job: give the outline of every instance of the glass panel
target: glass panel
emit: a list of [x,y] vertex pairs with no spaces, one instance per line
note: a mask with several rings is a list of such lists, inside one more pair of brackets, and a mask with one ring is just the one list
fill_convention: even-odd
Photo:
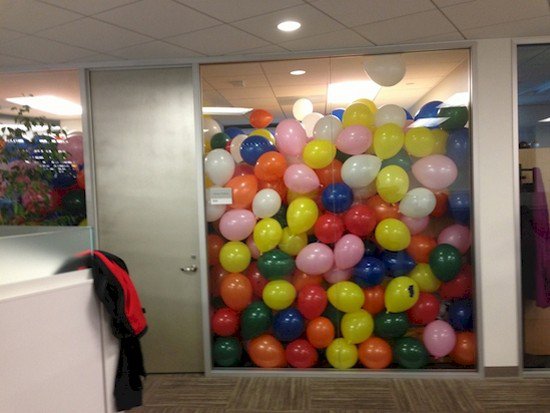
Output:
[[550,187],[550,45],[520,45],[518,49],[518,91],[519,155],[521,183],[520,187],[522,276],[522,288],[524,319],[524,368],[550,368],[550,259],[550,233],[548,217],[549,194],[546,189]]
[[[355,56],[201,66],[204,114],[203,124],[210,274],[212,350],[213,367],[310,368],[471,369],[476,367],[470,216],[471,209],[469,110],[469,50],[453,50],[374,56]],[[223,107],[243,107],[244,116],[222,114]]]

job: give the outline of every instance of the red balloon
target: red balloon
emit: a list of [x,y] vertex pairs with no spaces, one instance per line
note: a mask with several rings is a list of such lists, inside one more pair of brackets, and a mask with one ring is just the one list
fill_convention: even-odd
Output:
[[315,318],[321,316],[327,305],[327,295],[325,290],[319,285],[304,286],[298,294],[297,307],[300,312],[306,319],[310,320]]
[[274,117],[270,113],[265,110],[261,109],[254,109],[250,114],[249,121],[252,126],[259,129],[267,127],[272,121]]
[[234,172],[233,177],[240,176],[248,175],[252,175],[254,174],[254,170],[252,166],[244,163],[239,163],[241,164],[236,165]]
[[365,300],[363,305],[363,309],[370,313],[373,316],[381,312],[385,307],[385,302],[384,298],[385,294],[385,290],[382,285],[378,285],[373,287],[365,288],[364,291]]
[[456,363],[464,366],[468,366],[475,365],[476,361],[476,340],[474,332],[456,332],[456,343],[453,349],[450,354],[451,359]]
[[377,223],[384,219],[391,218],[399,219],[399,210],[397,204],[393,205],[386,202],[378,195],[374,195],[367,200],[367,206],[371,207],[375,211]]
[[314,226],[314,233],[318,240],[322,242],[327,244],[334,243],[339,240],[342,236],[344,232],[344,223],[340,217],[334,214],[330,213],[325,213],[318,218]]
[[239,327],[239,317],[237,312],[230,308],[224,307],[216,310],[212,316],[211,321],[212,330],[215,334],[226,337],[234,335],[237,331]]
[[316,349],[307,341],[303,339],[298,339],[288,344],[285,350],[285,355],[288,362],[292,367],[299,368],[308,368],[312,367],[316,364],[318,359],[318,355]]
[[208,261],[210,265],[214,265],[219,264],[219,253],[225,242],[221,236],[214,234],[208,234],[207,238],[208,256]]
[[412,236],[409,246],[406,249],[406,251],[416,263],[429,263],[429,257],[431,252],[437,245],[437,241],[435,238],[424,235],[418,234]]
[[424,292],[420,292],[419,297],[417,301],[414,306],[407,310],[407,314],[410,321],[414,324],[422,325],[426,325],[436,319],[439,313],[440,307],[440,303],[438,299],[432,294]]
[[249,280],[252,286],[253,292],[255,296],[261,298],[262,296],[263,290],[268,281],[266,278],[261,275],[257,267],[257,262],[252,262],[247,269],[245,274]]
[[377,224],[376,213],[371,207],[361,204],[355,204],[344,214],[344,223],[347,230],[351,233],[361,237],[369,236],[373,231]]
[[448,195],[444,192],[436,192],[434,193],[436,200],[436,205],[434,209],[431,213],[430,215],[437,218],[442,217],[447,212],[448,206]]
[[333,183],[343,182],[341,175],[342,162],[336,159],[334,159],[329,165],[323,168],[319,169],[314,169],[317,175],[321,184],[325,187]]
[[297,269],[296,269],[292,277],[292,281],[291,281],[295,288],[298,293],[304,286],[321,285],[324,280],[322,274],[317,275],[313,275],[307,274]]
[[225,275],[230,274],[220,266],[222,265],[218,264],[211,267],[209,273],[209,291],[213,297],[220,297],[220,287],[221,281]]
[[466,264],[462,268],[458,274],[455,278],[448,282],[442,283],[438,291],[438,292],[442,299],[447,300],[467,298],[471,297],[473,288],[473,280],[471,272],[471,266]]
[[77,172],[77,184],[79,188],[84,189],[85,189],[85,174],[83,169]]

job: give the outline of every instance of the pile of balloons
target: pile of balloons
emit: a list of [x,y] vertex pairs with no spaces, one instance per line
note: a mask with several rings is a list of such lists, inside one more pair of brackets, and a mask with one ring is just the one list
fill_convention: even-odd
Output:
[[[473,281],[470,259],[470,138],[466,124],[469,117],[467,107],[439,108],[440,102],[428,102],[414,118],[441,117],[440,128],[411,127],[412,117],[400,106],[386,105],[379,108],[369,99],[360,99],[327,115],[313,112],[313,106],[308,99],[299,99],[293,106],[294,119],[280,121],[273,132],[267,128],[274,118],[266,110],[256,109],[250,114],[251,133],[232,127],[224,130],[213,118],[204,118],[205,171],[207,191],[206,214],[209,223],[208,246],[214,364],[221,367],[254,366],[265,368],[364,367],[371,369],[398,368],[417,369],[440,364],[459,367],[476,365],[476,345],[472,299]],[[232,204],[222,205],[209,196],[211,188],[231,188]]]

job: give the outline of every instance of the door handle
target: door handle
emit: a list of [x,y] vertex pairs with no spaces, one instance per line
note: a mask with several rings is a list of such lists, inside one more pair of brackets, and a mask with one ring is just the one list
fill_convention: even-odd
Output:
[[197,271],[198,269],[197,265],[193,265],[189,266],[180,268],[181,271],[184,272],[189,273],[193,273]]

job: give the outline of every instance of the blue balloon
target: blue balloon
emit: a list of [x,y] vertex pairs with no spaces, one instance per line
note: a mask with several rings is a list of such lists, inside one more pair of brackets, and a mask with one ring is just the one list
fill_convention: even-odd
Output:
[[409,111],[405,109],[404,108],[406,115],[406,119],[409,120],[413,120],[413,118]]
[[240,129],[236,127],[229,127],[225,129],[224,132],[225,133],[232,139],[236,136],[240,134],[244,134],[244,132]]
[[12,138],[7,140],[5,145],[3,149],[3,153],[6,158],[7,163],[8,162],[26,159],[31,153],[33,149],[33,143],[23,138]]
[[449,319],[449,323],[455,330],[460,331],[465,331],[473,329],[473,316],[472,305],[471,300],[467,299],[462,300],[458,300],[451,302],[448,311]]
[[451,212],[452,217],[459,223],[466,225],[468,225],[470,221],[470,195],[469,191],[461,190],[457,191],[453,191],[448,195],[449,208]]
[[439,110],[438,106],[442,104],[444,102],[440,101],[430,101],[422,106],[416,115],[415,114],[414,120],[422,119],[427,118],[436,118]]
[[396,252],[386,250],[381,254],[380,258],[384,264],[388,271],[389,276],[396,277],[408,274],[415,267],[416,263],[409,254],[405,250]]
[[340,121],[342,120],[345,109],[341,108],[337,108],[337,109],[332,110],[331,114],[337,117]]
[[322,204],[326,210],[335,213],[341,213],[349,209],[353,202],[353,192],[351,188],[347,185],[343,183],[334,183],[328,185],[324,190],[322,194]]
[[52,188],[65,188],[76,184],[77,173],[75,169],[68,163],[57,162],[44,166],[52,172],[52,176],[49,181]]
[[304,331],[305,325],[304,319],[300,312],[295,308],[291,307],[280,311],[276,314],[273,320],[273,328],[275,337],[281,341],[292,341],[300,337]]
[[242,143],[240,148],[240,152],[241,156],[245,162],[253,166],[255,165],[259,157],[263,154],[267,152],[276,150],[275,146],[266,138],[261,136],[254,135],[245,139]]
[[469,167],[470,153],[470,143],[469,128],[462,128],[450,132],[447,140],[446,149],[446,155],[454,161],[461,170],[464,167]]
[[352,273],[354,278],[354,282],[363,288],[379,285],[382,281],[386,273],[386,267],[380,259],[370,256],[364,256],[358,264],[353,268]]

